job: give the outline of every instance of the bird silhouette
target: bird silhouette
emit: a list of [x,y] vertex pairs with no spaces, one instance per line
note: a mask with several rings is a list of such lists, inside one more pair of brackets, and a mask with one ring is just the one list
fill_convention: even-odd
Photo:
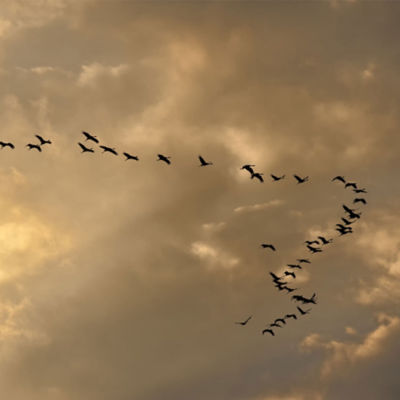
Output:
[[292,318],[296,320],[297,320],[297,316],[294,314],[286,314],[285,317],[287,319]]
[[345,184],[345,188],[352,187],[355,189],[357,189],[357,184],[354,182],[349,182]]
[[314,254],[315,253],[322,252],[322,249],[313,247],[314,246],[308,245],[307,244],[307,248],[310,249],[308,250]]
[[247,324],[252,317],[252,315],[248,317],[245,321],[239,322],[235,322],[235,324],[238,324],[244,326]]
[[325,245],[330,243],[334,240],[332,239],[326,239],[326,238],[322,236],[318,236],[318,237],[321,241],[323,245]]
[[251,179],[257,178],[255,179],[258,179],[262,184],[264,181],[263,176],[262,178],[263,173],[253,172],[251,175]]
[[309,177],[307,176],[303,178],[302,178],[299,176],[295,174],[292,176],[296,179],[298,184],[303,183],[309,180]]
[[241,169],[247,170],[251,175],[255,172],[254,171],[252,167],[256,166],[253,164],[246,164],[241,167]]
[[296,276],[294,272],[284,271],[284,275],[287,276],[291,276],[294,280],[296,277]]
[[275,335],[272,329],[264,329],[262,332],[263,336],[266,332],[270,333],[272,336],[276,336]]
[[126,152],[123,153],[123,154],[126,158],[126,160],[124,161],[130,160],[134,160],[138,161],[139,160],[138,156],[133,156],[130,154]]
[[90,140],[96,143],[99,143],[99,139],[98,141],[97,136],[92,135],[87,132],[83,131],[82,130],[82,134],[86,137],[85,141]]
[[294,269],[302,269],[302,266],[298,264],[287,264],[288,267]]
[[367,204],[367,202],[364,198],[355,198],[353,201],[354,204],[359,202],[365,204],[363,205]]
[[198,157],[200,161],[201,164],[200,165],[201,167],[210,165],[214,165],[213,164],[212,162],[206,162],[203,157],[199,155]]
[[297,301],[304,303],[302,304],[307,304],[311,303],[313,304],[317,304],[316,301],[316,293],[314,293],[311,298],[307,298],[301,295],[293,295],[291,299]]
[[367,193],[366,189],[364,188],[360,188],[362,189],[353,189],[353,192],[358,193]]
[[40,152],[42,152],[42,150],[40,146],[41,145],[33,144],[30,143],[25,146],[28,147],[28,150],[35,149],[39,151]]
[[276,323],[271,323],[270,326],[273,327],[277,327],[282,328],[282,326]]
[[316,240],[311,241],[307,240],[303,243],[305,243],[309,245],[315,244],[319,244],[319,242],[320,241]]
[[40,145],[51,144],[53,143],[49,140],[44,139],[42,136],[35,134],[37,135],[35,135],[38,140],[40,141]]
[[0,145],[2,149],[5,147],[10,147],[11,149],[15,149],[15,148],[14,144],[10,142],[6,142],[0,141]]
[[167,165],[171,164],[171,161],[168,159],[172,158],[169,156],[165,156],[161,154],[158,154],[158,158],[157,161],[164,161]]
[[274,251],[276,251],[276,249],[274,245],[270,244],[262,243],[261,246],[263,248],[269,248]]
[[331,181],[336,181],[334,180],[340,181],[344,183],[346,183],[344,176],[338,176],[334,177]]
[[115,149],[107,146],[102,145],[98,146],[103,149],[103,152],[102,153],[108,152],[113,154],[117,156],[118,154]]
[[297,288],[291,288],[285,285],[285,286],[282,287],[283,290],[287,290],[288,293],[292,293],[292,292],[297,290]]
[[355,212],[356,210],[350,208],[343,204],[342,206],[345,211],[347,212],[350,219],[354,219],[355,218],[359,219],[361,214],[362,213],[357,213]]
[[275,174],[270,174],[271,178],[272,176],[273,181],[278,181],[285,178],[285,175],[279,176],[273,175]]
[[310,264],[312,262],[308,259],[298,259],[295,261],[298,261],[300,263],[306,263]]
[[278,277],[277,275],[272,272],[269,272],[269,273],[272,277],[274,282],[279,282],[282,278],[283,277]]
[[298,305],[297,308],[301,315],[305,315],[310,313],[309,312],[311,311],[311,309],[305,310],[301,309]]
[[286,322],[283,318],[279,318],[275,320],[274,323],[281,322],[284,324],[286,324]]
[[344,225],[349,225],[353,223],[354,223],[354,221],[350,221],[345,218],[341,217],[341,220],[346,224]]
[[94,149],[86,147],[86,146],[79,142],[78,143],[78,144],[82,150],[81,154],[82,153],[87,152],[94,153]]

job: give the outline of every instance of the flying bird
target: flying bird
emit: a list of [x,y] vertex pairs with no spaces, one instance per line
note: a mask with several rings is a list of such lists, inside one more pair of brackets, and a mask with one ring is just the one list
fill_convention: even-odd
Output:
[[271,327],[277,327],[282,328],[282,326],[274,322],[275,323],[270,324]]
[[307,240],[303,243],[305,243],[309,245],[315,244],[319,244],[319,241],[317,240],[311,241]]
[[367,193],[366,189],[364,188],[360,189],[353,189],[353,192],[358,193]]
[[167,165],[171,164],[171,161],[168,159],[172,158],[169,156],[165,156],[161,154],[158,154],[158,158],[157,161],[164,161]]
[[264,182],[263,176],[262,178],[263,173],[253,172],[251,175],[251,179],[256,178],[262,183]]
[[307,176],[303,178],[302,178],[299,176],[295,174],[292,176],[296,179],[298,184],[303,183],[309,180],[309,177]]
[[344,176],[338,176],[334,177],[331,181],[335,181],[336,180],[340,181],[344,183],[346,183]]
[[14,144],[10,142],[6,142],[0,141],[0,144],[1,148],[8,147],[12,148],[10,149],[15,149],[15,148]]
[[301,309],[298,305],[297,308],[301,315],[305,315],[310,313],[309,312],[311,311],[311,309],[305,310]]
[[210,165],[214,165],[213,164],[212,162],[206,162],[203,157],[199,155],[198,157],[200,161],[201,164],[200,165],[201,167]]
[[252,317],[252,315],[248,317],[245,321],[239,322],[235,322],[235,324],[238,324],[244,326],[247,324]]
[[90,140],[96,143],[99,143],[99,139],[98,141],[97,136],[92,135],[87,132],[83,131],[82,130],[82,134],[86,137],[85,141]]
[[270,244],[262,243],[261,246],[263,248],[269,248],[274,251],[276,251],[276,249],[274,245]]
[[294,272],[284,271],[284,275],[287,276],[291,276],[294,280],[296,277],[296,276]]
[[341,217],[341,220],[346,224],[344,225],[349,225],[353,223],[355,221],[350,221],[345,218]]
[[297,268],[298,269],[302,269],[302,266],[301,266],[297,264],[287,264],[288,267],[293,269]]
[[285,317],[287,319],[292,318],[296,320],[297,318],[298,317],[294,314],[286,314]]
[[298,259],[295,261],[298,261],[300,263],[306,263],[310,264],[312,262],[308,259]]
[[301,302],[304,304],[310,304],[308,303],[316,304],[316,293],[314,293],[311,298],[307,298],[301,295],[294,295],[290,298],[293,300]]
[[269,272],[269,273],[272,277],[274,282],[278,282],[277,283],[282,279],[282,277],[278,277],[277,275],[272,272]]
[[314,246],[308,245],[307,246],[307,247],[309,250],[310,251],[314,254],[315,253],[322,252],[322,249],[313,247]]
[[355,198],[353,201],[354,204],[359,202],[365,204],[363,205],[367,204],[367,202],[364,198]]
[[39,151],[40,152],[42,152],[42,150],[40,146],[41,145],[33,144],[30,143],[25,146],[28,147],[28,150],[35,149]]
[[290,293],[298,289],[296,288],[290,288],[286,286],[283,286],[282,288],[283,290],[287,290],[288,293]]
[[318,237],[321,241],[323,245],[325,245],[330,243],[334,240],[332,239],[326,239],[325,237],[319,236]]
[[285,178],[285,175],[279,176],[273,175],[275,174],[270,174],[271,178],[272,176],[273,181],[278,181]]
[[240,168],[246,170],[251,174],[255,173],[254,172],[254,171],[252,167],[256,166],[253,164],[246,164],[244,165]]
[[357,184],[354,182],[349,182],[345,184],[345,188],[350,187],[354,187],[352,188],[357,189]]
[[138,156],[133,156],[130,154],[126,152],[123,153],[123,154],[126,158],[126,160],[124,161],[130,160],[134,160],[138,161],[139,160]]
[[280,321],[284,324],[286,324],[286,322],[283,318],[279,318],[275,320],[274,323],[280,322]]
[[78,144],[82,150],[82,152],[80,153],[89,152],[94,153],[94,149],[93,148],[89,148],[82,144],[83,143],[78,142]]
[[103,149],[103,152],[102,153],[108,152],[113,154],[117,156],[118,154],[115,149],[107,146],[102,145],[98,146]]
[[40,141],[40,145],[51,144],[53,143],[49,140],[44,139],[43,137],[39,135],[35,135],[38,140]]
[[270,333],[272,336],[276,336],[275,335],[272,329],[264,329],[262,332],[263,336],[266,332]]

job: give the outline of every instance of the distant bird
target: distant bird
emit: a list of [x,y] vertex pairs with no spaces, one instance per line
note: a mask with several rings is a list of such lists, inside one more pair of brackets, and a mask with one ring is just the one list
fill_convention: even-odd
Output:
[[35,135],[38,140],[40,141],[40,145],[51,144],[53,143],[49,140],[44,139],[44,138],[39,135]]
[[353,223],[355,221],[350,221],[345,218],[341,217],[341,220],[346,224],[344,225],[349,225]]
[[334,177],[331,181],[335,181],[336,180],[340,181],[344,183],[346,183],[344,176],[338,176]]
[[349,218],[355,218],[359,219],[361,214],[362,213],[356,213],[354,209],[350,209],[350,208],[343,204],[342,206],[345,211],[349,214]]
[[296,179],[298,184],[303,183],[309,180],[309,177],[307,176],[303,178],[302,178],[299,176],[295,174],[292,176]]
[[287,290],[288,293],[292,293],[292,292],[297,290],[297,288],[290,288],[286,286],[283,286],[282,288],[283,290]]
[[278,277],[277,275],[272,272],[269,272],[269,273],[272,277],[274,282],[279,282],[282,278],[283,277]]
[[254,172],[254,171],[252,167],[256,166],[253,164],[246,164],[244,165],[240,168],[246,170],[251,174],[255,173]]
[[10,149],[15,149],[15,148],[14,144],[10,142],[6,142],[0,141],[0,144],[1,148],[8,147],[12,148]]
[[326,239],[325,237],[319,236],[318,235],[318,239],[320,239],[323,245],[325,245],[330,243],[334,240],[332,239]]
[[272,329],[264,329],[262,332],[263,336],[266,332],[270,333],[272,336],[276,336],[275,335]]
[[286,314],[285,317],[286,319],[291,318],[295,319],[296,320],[297,320],[297,316],[294,314]]
[[96,143],[99,143],[99,139],[98,141],[97,136],[92,135],[87,132],[83,131],[82,130],[82,134],[86,137],[85,141],[90,140]]
[[309,245],[315,244],[319,244],[319,241],[317,240],[311,241],[307,240],[303,243],[305,243]]
[[307,304],[311,303],[313,304],[317,304],[316,301],[316,293],[314,293],[311,298],[307,298],[301,295],[293,295],[291,299],[294,300],[302,302],[303,304]]
[[114,148],[108,147],[109,146],[100,145],[99,147],[103,149],[103,153],[108,152],[113,154],[117,156],[118,154]]
[[357,184],[354,182],[349,182],[345,184],[345,188],[350,187],[354,187],[352,188],[357,189]]
[[323,252],[322,251],[322,249],[313,247],[314,246],[308,245],[307,246],[307,247],[309,250],[310,251],[313,253]]
[[273,181],[278,181],[285,178],[285,175],[279,176],[273,175],[275,174],[270,174],[271,178],[272,176]]
[[123,153],[123,154],[126,158],[126,160],[124,161],[130,160],[134,160],[138,161],[139,160],[138,156],[133,156],[130,154],[126,152]]
[[169,156],[165,156],[161,154],[158,154],[158,158],[157,161],[163,161],[169,165],[170,163],[171,165],[171,161],[168,159],[172,158]]
[[252,317],[252,315],[248,317],[245,321],[239,322],[235,322],[235,324],[238,324],[244,326],[247,324]]
[[346,227],[348,228],[344,227],[342,228],[340,227],[336,228],[335,230],[339,232],[340,235],[338,236],[342,236],[348,234],[353,233],[353,231],[351,227]]
[[286,324],[286,322],[283,318],[279,318],[275,320],[274,323],[281,322],[284,324]]
[[300,263],[306,263],[310,264],[312,262],[308,259],[298,259],[295,261],[298,261]]
[[263,173],[260,173],[256,172],[251,174],[251,179],[257,178],[262,184],[264,181],[263,176],[262,178]]
[[275,282],[275,287],[280,291],[282,291],[286,289],[287,288],[286,284],[288,283],[286,282]]
[[272,327],[277,327],[282,328],[282,326],[276,323],[273,323],[269,325]]
[[296,276],[294,272],[284,271],[284,275],[287,276],[291,276],[294,280],[296,277]]
[[28,150],[35,149],[39,151],[40,152],[42,152],[42,150],[40,146],[41,145],[33,144],[30,143],[25,146],[28,147]]
[[354,204],[359,202],[365,204],[363,205],[367,204],[367,202],[364,198],[355,198],[353,201]]
[[297,264],[287,264],[288,267],[293,269],[297,268],[298,269],[302,269],[302,266],[301,266]]
[[309,312],[311,311],[311,309],[305,310],[301,309],[298,305],[297,308],[301,315],[305,315],[310,313]]
[[198,157],[200,161],[201,164],[200,165],[201,167],[210,165],[214,165],[213,164],[212,162],[206,162],[203,157],[199,155]]
[[263,248],[269,248],[274,251],[276,251],[276,249],[274,245],[270,244],[262,243],[261,246]]
[[82,152],[80,153],[89,152],[94,153],[94,149],[86,147],[86,146],[79,142],[78,143],[78,144],[82,150]]
[[364,188],[360,189],[353,189],[353,192],[358,193],[367,193],[366,189]]

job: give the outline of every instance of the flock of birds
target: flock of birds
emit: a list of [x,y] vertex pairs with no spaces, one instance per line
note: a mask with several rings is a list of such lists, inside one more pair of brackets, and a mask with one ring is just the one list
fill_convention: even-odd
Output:
[[[273,272],[269,272],[274,286],[279,291],[286,291],[286,293],[291,293],[300,289],[291,287],[291,283],[296,279],[296,274],[295,270],[302,270],[304,264],[311,264],[310,258],[298,258],[296,263],[290,263],[286,265],[283,275],[279,276]],[[362,212],[343,204],[342,207],[345,213],[340,222],[335,225],[335,229],[339,236],[347,235],[353,233],[353,229],[351,225],[361,218]],[[287,314],[276,319],[261,331],[263,335],[267,333],[275,337],[275,332],[273,328],[281,328],[287,324],[287,320],[291,319],[296,320],[300,317],[310,313],[312,308],[304,309],[297,305],[298,314],[295,313]],[[312,254],[323,252],[323,247],[332,243],[334,238],[327,238],[324,236],[318,236],[314,240],[305,240],[306,249]],[[343,176],[337,176],[332,179],[332,182],[338,181],[343,183],[345,189],[351,188],[354,193],[358,194],[367,192],[366,188],[359,188],[356,182],[347,182]],[[291,296],[291,300],[303,304],[301,305],[312,304],[317,305],[317,296],[314,292],[311,297],[307,297],[297,294]],[[273,251],[277,251],[276,246],[270,243],[262,243],[260,247]],[[367,205],[367,200],[363,197],[354,197],[353,204],[359,203],[363,205]],[[253,179],[257,173],[251,168],[255,165],[245,165],[241,168],[250,172]],[[246,320],[234,323],[245,327],[252,318],[251,314]],[[302,178],[295,176],[299,184],[308,181],[308,177]],[[280,177],[273,177],[274,182],[284,178],[284,175]],[[291,282],[286,280],[290,278]]]
[[[303,270],[303,264],[311,264],[310,258],[298,258],[296,263],[291,263],[287,264],[282,276],[269,271],[274,287],[281,291],[285,291],[291,293],[299,289],[288,286],[290,283],[284,280],[290,278],[292,283],[296,278],[296,274],[293,270]],[[342,207],[346,215],[341,218],[341,223],[337,223],[335,230],[342,236],[353,233],[353,229],[351,225],[360,219],[362,213],[344,204],[343,203]],[[296,320],[300,317],[309,314],[311,309],[304,309],[297,305],[297,310],[299,314],[292,313],[276,319],[261,331],[262,334],[268,333],[275,337],[275,331],[271,328],[281,328],[287,324],[287,320],[291,319]],[[305,241],[306,247],[311,254],[321,253],[324,246],[332,243],[333,239],[319,236],[315,239]],[[87,132],[82,131],[85,143],[89,141],[99,145],[103,153],[108,153],[118,156],[116,149],[112,147],[101,145],[99,139],[95,136]],[[359,188],[356,182],[347,182],[343,176],[336,176],[331,180],[344,183],[344,189],[351,188],[355,194],[363,194],[367,193],[366,188]],[[43,146],[52,144],[51,140],[45,139],[39,135],[34,135],[40,143],[31,143],[25,144],[29,151],[34,149],[41,153]],[[250,179],[257,179],[262,183],[264,182],[263,173],[254,171],[255,164],[245,164],[240,168],[250,173]],[[301,303],[302,305],[309,304],[317,305],[316,298],[316,293],[314,293],[308,298],[302,295],[292,295],[291,300]],[[81,142],[77,142],[80,148],[82,153],[94,153],[96,150]],[[157,154],[157,161],[162,161],[168,165],[171,165],[171,157],[161,154]],[[302,177],[295,174],[293,176],[299,185],[309,181],[309,176]],[[131,154],[127,152],[123,152],[126,161],[131,160],[139,161],[139,156]],[[15,145],[10,142],[0,141],[1,149],[8,147],[15,150]],[[276,247],[270,243],[262,243],[260,247],[273,251],[277,251]],[[364,197],[354,197],[353,204],[361,203],[366,206],[367,202]],[[203,167],[213,165],[213,163],[206,161],[203,157],[199,155],[200,166]],[[278,176],[270,173],[270,175],[274,183],[284,179],[286,175]],[[247,319],[234,323],[245,327],[252,318],[251,314]]]

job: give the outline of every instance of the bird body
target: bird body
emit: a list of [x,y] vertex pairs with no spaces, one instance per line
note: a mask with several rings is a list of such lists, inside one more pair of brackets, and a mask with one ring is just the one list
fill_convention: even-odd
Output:
[[44,138],[39,135],[35,135],[37,139],[38,138],[40,142],[40,145],[51,144],[53,143],[49,140],[44,139]]
[[310,259],[298,259],[296,260],[300,263],[306,263],[310,264],[312,262],[308,260]]
[[210,165],[214,165],[213,164],[212,162],[206,162],[204,158],[203,157],[199,155],[198,157],[200,162],[200,166],[202,167]]
[[117,156],[118,154],[114,148],[108,147],[109,146],[100,145],[99,147],[103,149],[103,153],[108,152],[113,154]]
[[346,183],[344,176],[338,176],[334,177],[331,181],[336,181],[334,180],[340,181],[344,183]]
[[273,251],[276,251],[276,249],[274,245],[270,244],[262,243],[261,246],[263,248],[269,248]]
[[123,154],[126,158],[126,160],[124,161],[130,160],[134,160],[138,161],[139,160],[138,156],[133,156],[130,154],[126,152],[123,153]]
[[40,152],[42,152],[42,150],[40,146],[40,145],[28,143],[26,146],[27,148],[28,146],[28,150],[35,149]]
[[270,174],[271,178],[272,176],[273,181],[278,181],[285,178],[285,175],[279,176],[273,175],[275,174]]
[[292,176],[296,179],[298,184],[303,183],[309,180],[309,177],[307,176],[303,178],[302,178],[299,176],[295,174]]
[[96,143],[99,143],[99,141],[96,136],[89,134],[88,132],[82,131],[82,133],[85,137],[86,138],[85,141],[90,140]]
[[163,161],[167,164],[170,165],[171,163],[171,161],[169,160],[171,157],[160,154],[158,154],[158,158],[157,161]]
[[253,164],[246,164],[244,165],[240,168],[246,170],[251,174],[255,173],[254,172],[254,171],[252,167],[256,166]]
[[321,241],[323,245],[325,245],[330,243],[334,240],[332,239],[326,239],[325,237],[319,236],[318,237]]
[[302,269],[302,266],[298,264],[287,264],[288,267],[294,269]]
[[86,147],[86,146],[79,142],[78,143],[78,144],[82,150],[82,153],[87,152],[94,153],[94,149]]

